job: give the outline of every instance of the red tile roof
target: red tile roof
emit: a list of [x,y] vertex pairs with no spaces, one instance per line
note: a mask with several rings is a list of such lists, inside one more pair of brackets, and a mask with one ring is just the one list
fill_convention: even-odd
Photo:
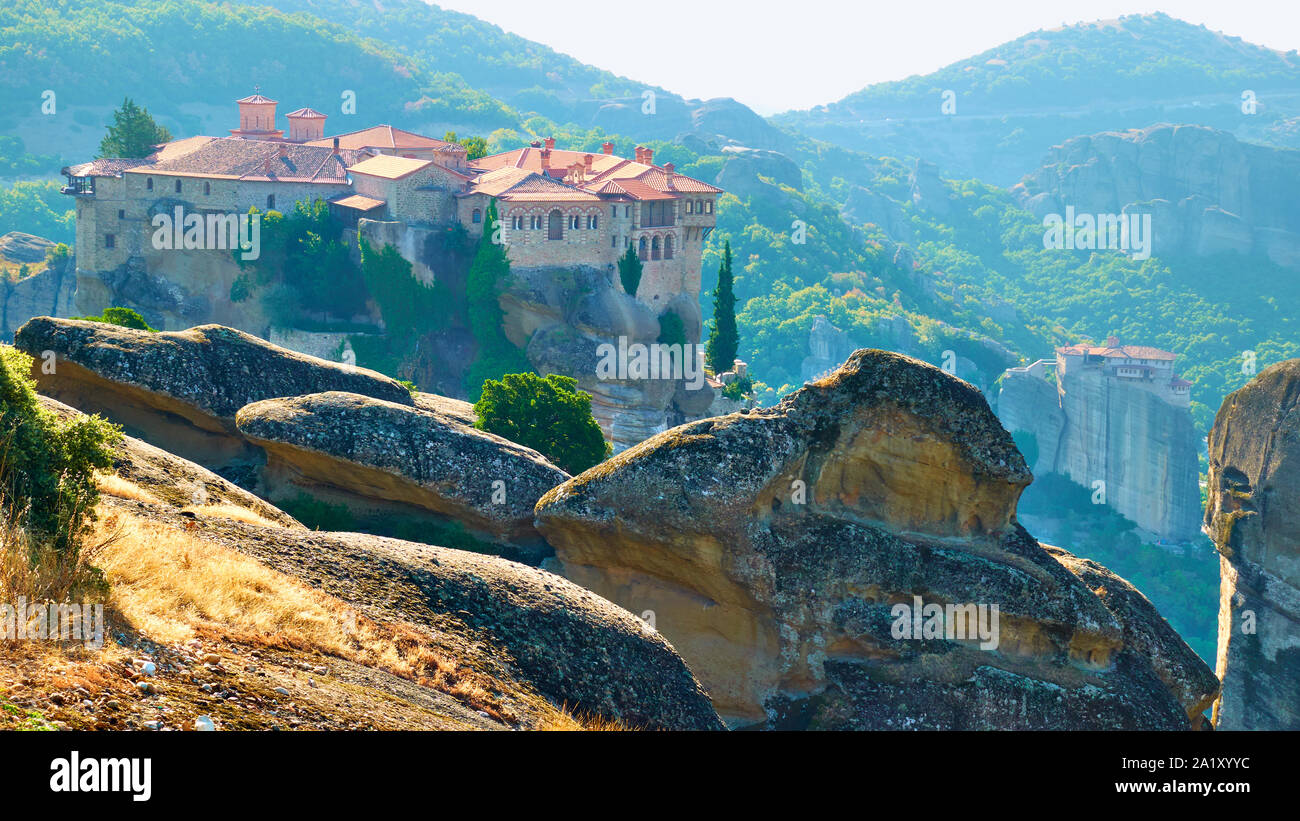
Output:
[[254,94],[236,101],[237,103],[244,104],[277,104],[277,101],[268,98],[259,94]]
[[324,119],[327,115],[310,108],[302,108],[289,113],[285,117],[293,118]]
[[340,148],[358,149],[377,148],[392,150],[434,150],[456,152],[465,152],[464,147],[444,140],[428,137],[386,125],[380,125],[369,128],[308,142],[307,145],[320,146],[332,146],[335,139],[339,140]]
[[1153,347],[1136,345],[1100,346],[1092,346],[1084,344],[1078,344],[1070,346],[1056,348],[1057,353],[1065,355],[1083,355],[1098,356],[1110,359],[1118,358],[1137,359],[1151,359],[1163,361],[1172,361],[1176,359],[1176,354]]

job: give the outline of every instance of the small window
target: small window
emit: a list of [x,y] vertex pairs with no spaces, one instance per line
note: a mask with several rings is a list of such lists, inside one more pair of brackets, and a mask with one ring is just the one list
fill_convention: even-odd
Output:
[[643,236],[639,239],[638,246],[638,256],[640,260],[644,261],[648,259],[648,243],[647,238]]
[[115,234],[105,234],[105,248],[111,249],[115,247]]
[[617,218],[617,206],[615,205],[611,207],[611,217],[613,218]]
[[665,236],[664,245],[664,259],[672,259],[674,254],[674,243],[672,235]]
[[685,213],[689,215],[694,213],[694,201],[688,200],[685,203]]
[[472,210],[472,215],[471,219],[473,224],[478,224],[482,222],[482,214],[480,209],[476,208]]
[[712,201],[706,201],[705,205],[706,209],[705,214],[712,214],[714,209],[713,207],[714,205]]
[[275,195],[271,194],[267,196],[267,209],[275,209]]
[[204,184],[204,195],[210,195],[210,183],[205,181]]
[[659,237],[654,237],[651,244],[651,260],[659,260],[661,257],[661,246]]
[[598,229],[598,215],[588,215],[588,229],[594,230]]
[[569,229],[576,230],[580,229],[580,215],[571,215],[569,218]]
[[118,214],[118,218],[119,220],[123,220],[125,218],[124,209],[119,209]]
[[182,193],[182,181],[178,178],[175,182],[175,193]]
[[632,208],[630,204],[626,206],[625,207],[625,217],[631,217],[631,212]]
[[611,248],[618,248],[618,238],[616,234],[611,237]]
[[153,178],[146,178],[146,189],[152,192],[153,188]]

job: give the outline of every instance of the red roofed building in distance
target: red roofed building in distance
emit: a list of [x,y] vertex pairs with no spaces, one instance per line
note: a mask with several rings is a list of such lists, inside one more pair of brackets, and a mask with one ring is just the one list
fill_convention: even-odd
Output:
[[[717,187],[677,172],[672,163],[655,164],[651,148],[637,145],[631,160],[617,155],[608,141],[597,152],[558,148],[552,138],[470,162],[463,145],[382,124],[325,137],[327,115],[307,107],[288,113],[288,133],[276,126],[276,101],[256,93],[238,100],[239,125],[226,137],[190,137],[158,146],[154,154],[140,160],[103,159],[62,169],[69,182],[63,192],[76,197],[78,268],[85,271],[111,271],[148,256],[149,218],[162,203],[192,211],[247,213],[250,208],[287,212],[296,203],[324,199],[349,232],[361,232],[415,257],[412,248],[423,247],[421,234],[459,223],[473,236],[481,236],[490,204],[496,204],[501,240],[513,267],[526,268],[590,266],[607,272],[617,288],[616,262],[631,245],[642,260],[643,276],[635,297],[650,307],[665,308],[675,297],[699,298],[703,244],[716,224]],[[427,281],[434,275],[422,261],[411,259],[419,277]]]
[[1089,370],[1098,370],[1103,376],[1148,389],[1173,404],[1185,407],[1190,405],[1190,382],[1180,378],[1174,369],[1176,354],[1150,346],[1122,344],[1117,337],[1111,336],[1104,345],[1078,344],[1055,348],[1058,376]]

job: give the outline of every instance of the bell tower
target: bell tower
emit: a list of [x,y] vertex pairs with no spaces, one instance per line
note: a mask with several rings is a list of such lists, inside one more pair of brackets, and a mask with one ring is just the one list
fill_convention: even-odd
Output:
[[276,108],[277,102],[258,93],[261,87],[255,87],[255,94],[236,101],[239,107],[240,127],[230,131],[232,136],[248,139],[275,140],[282,139],[284,132],[275,128]]

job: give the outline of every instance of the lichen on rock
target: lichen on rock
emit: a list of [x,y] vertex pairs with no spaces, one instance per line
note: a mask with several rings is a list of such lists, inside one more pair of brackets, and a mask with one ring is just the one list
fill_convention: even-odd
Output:
[[[769,727],[986,729],[1181,728],[1193,727],[1218,686],[1212,675],[1136,591],[1115,582],[1116,596],[1100,596],[1087,582],[1109,572],[1040,546],[1016,521],[1016,502],[1032,477],[1015,445],[976,388],[920,361],[883,351],[861,350],[836,372],[768,408],[690,423],[660,434],[550,491],[537,504],[538,527],[557,551],[557,568],[573,580],[636,612],[654,611],[657,624],[705,683],[719,711],[731,724]],[[997,607],[998,641],[992,649],[966,638],[896,638],[896,607],[918,601],[943,607]]]

